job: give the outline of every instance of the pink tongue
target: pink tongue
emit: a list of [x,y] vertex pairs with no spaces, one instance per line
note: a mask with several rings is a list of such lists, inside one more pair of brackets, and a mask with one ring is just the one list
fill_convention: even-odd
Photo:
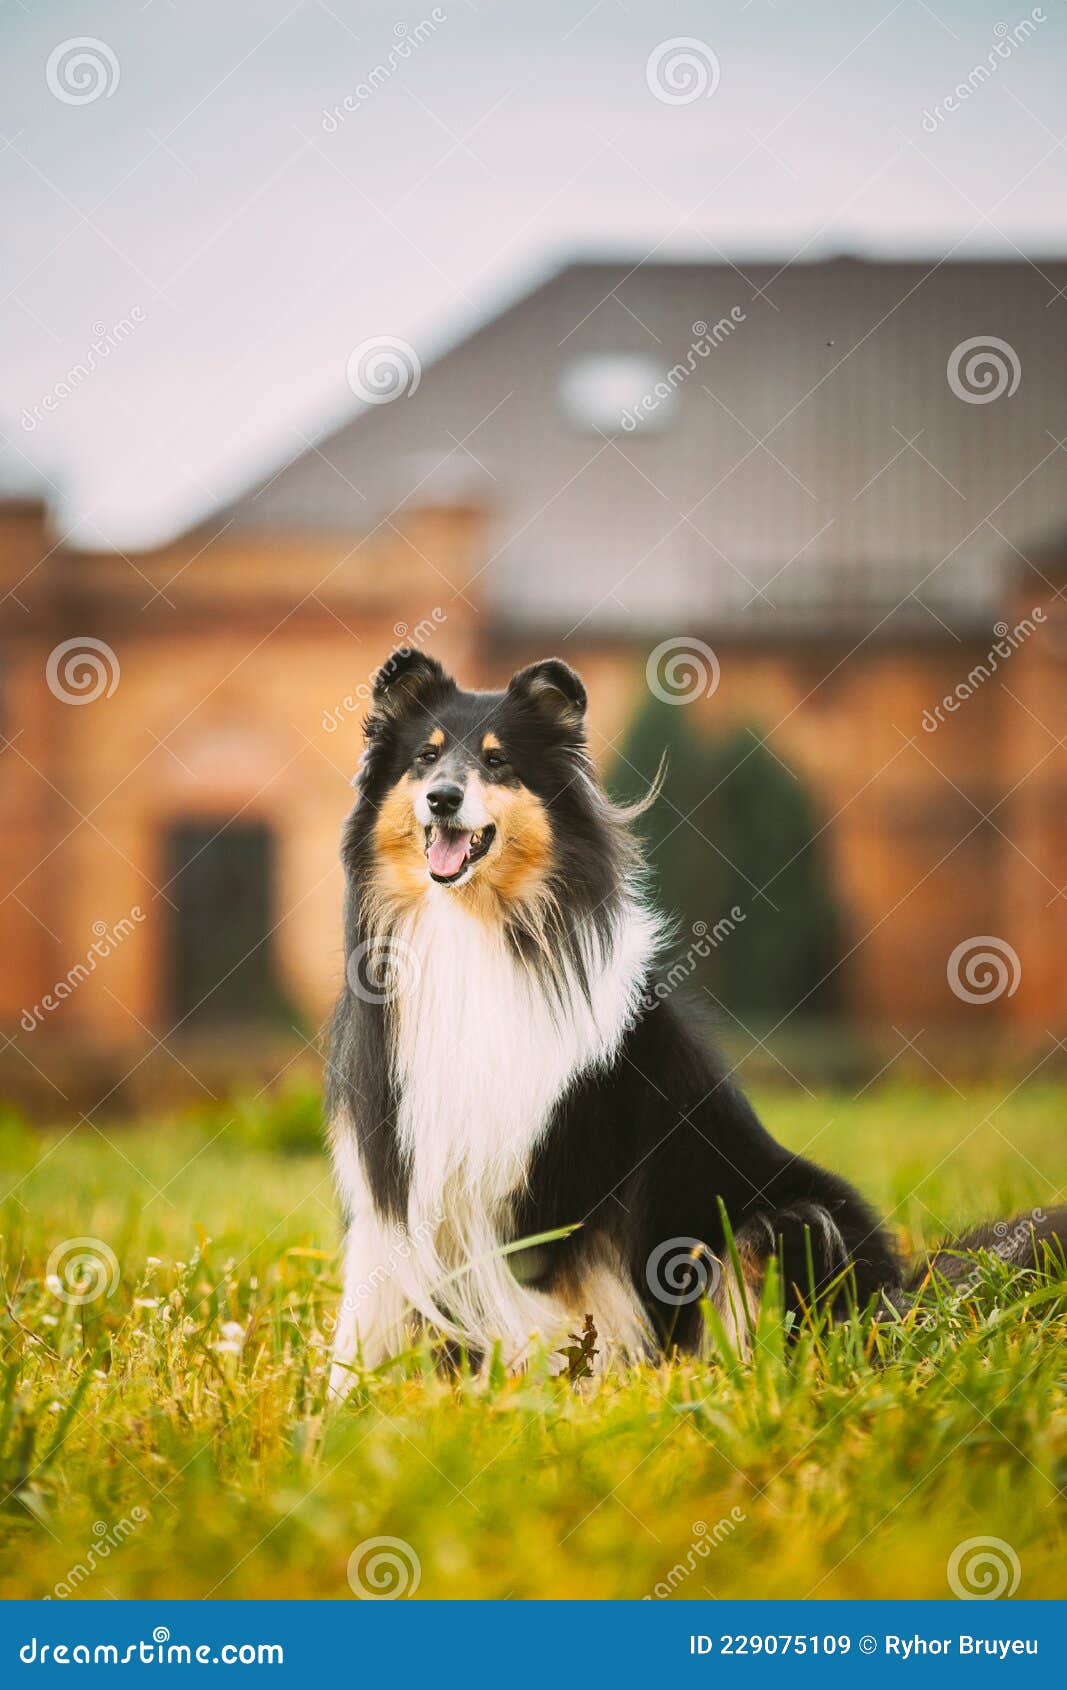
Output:
[[430,870],[434,875],[444,878],[457,874],[463,865],[469,849],[471,832],[462,830],[439,830],[428,849],[427,856]]

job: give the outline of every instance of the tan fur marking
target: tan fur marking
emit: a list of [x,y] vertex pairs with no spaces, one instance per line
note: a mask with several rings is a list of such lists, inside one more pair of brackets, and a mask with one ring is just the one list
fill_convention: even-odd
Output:
[[501,744],[497,736],[493,732],[488,732],[483,736],[482,747],[482,752],[497,751],[501,750]]
[[655,1342],[645,1314],[625,1267],[608,1239],[600,1235],[580,1274],[567,1273],[556,1288],[556,1294],[569,1313],[574,1331],[579,1331],[586,1313],[591,1315],[597,1330],[598,1354],[594,1362],[594,1372],[603,1373],[613,1361],[635,1364],[648,1359],[655,1352]]
[[394,915],[424,896],[428,882],[422,829],[416,819],[413,806],[413,778],[409,775],[404,777],[383,801],[374,828],[375,860],[373,899],[386,914]]
[[433,730],[428,739],[428,743],[436,747],[442,746],[445,741],[445,735],[444,730],[438,727]]
[[487,877],[500,898],[510,903],[534,897],[543,887],[550,863],[552,839],[551,828],[545,808],[540,799],[525,787],[487,786],[484,793],[486,806],[498,830],[499,851],[491,854]]

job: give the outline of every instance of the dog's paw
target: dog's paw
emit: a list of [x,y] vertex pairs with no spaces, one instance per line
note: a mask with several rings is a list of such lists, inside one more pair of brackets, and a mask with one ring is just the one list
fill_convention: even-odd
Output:
[[847,1245],[831,1212],[824,1206],[813,1202],[798,1201],[776,1210],[757,1214],[749,1218],[737,1234],[738,1248],[764,1258],[777,1257],[788,1297],[798,1296],[808,1301],[823,1294],[849,1267],[850,1259]]

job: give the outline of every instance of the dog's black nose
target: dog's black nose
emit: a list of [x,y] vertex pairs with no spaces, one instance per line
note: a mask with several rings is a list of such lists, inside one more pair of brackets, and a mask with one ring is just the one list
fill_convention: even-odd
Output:
[[456,814],[460,808],[464,797],[463,789],[457,785],[441,785],[427,792],[427,803],[433,815],[439,817],[450,817]]

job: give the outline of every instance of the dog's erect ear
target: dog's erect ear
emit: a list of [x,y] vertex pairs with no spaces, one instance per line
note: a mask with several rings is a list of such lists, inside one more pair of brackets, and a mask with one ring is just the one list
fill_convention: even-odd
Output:
[[587,704],[585,687],[576,672],[558,658],[550,658],[531,665],[517,672],[509,683],[508,692],[513,696],[528,699],[564,727],[578,728],[583,720]]
[[376,673],[372,689],[373,710],[377,716],[392,718],[435,689],[447,689],[454,685],[438,661],[410,648],[398,648]]

